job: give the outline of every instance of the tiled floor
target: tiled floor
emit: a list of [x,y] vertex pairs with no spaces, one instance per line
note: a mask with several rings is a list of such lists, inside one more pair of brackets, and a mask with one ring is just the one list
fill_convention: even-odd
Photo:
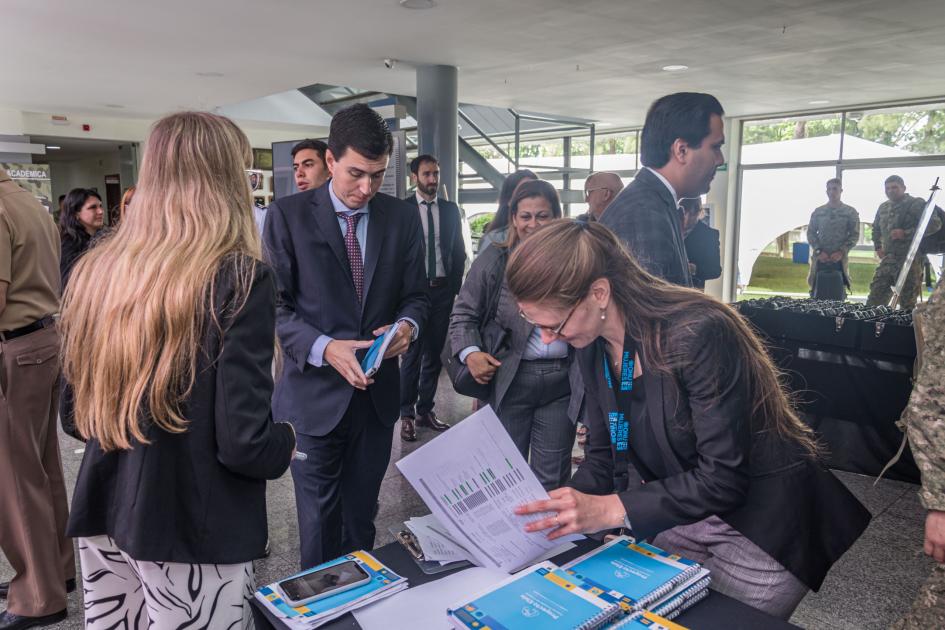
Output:
[[[813,629],[862,630],[886,628],[909,606],[919,588],[931,571],[932,563],[922,552],[924,515],[916,496],[916,486],[898,481],[883,480],[874,486],[872,478],[838,471],[838,476],[873,514],[872,523],[858,542],[834,567],[819,593],[812,593],[803,600],[791,621],[800,626]],[[257,582],[263,585],[298,570],[298,535],[292,479],[287,475],[271,484],[268,497],[271,555],[257,564]],[[393,540],[387,529],[412,516],[428,512],[418,496],[399,473],[393,463],[436,435],[429,430],[419,429],[420,442],[402,444],[396,432],[390,466],[383,484],[377,523],[377,546]],[[453,394],[444,376],[436,408],[442,419],[454,424],[470,413],[470,400]],[[81,459],[80,443],[62,435],[61,441],[65,471],[70,494]],[[81,593],[75,592],[69,598],[69,618],[53,628],[82,628]],[[0,555],[0,581],[8,580],[13,575],[9,563]]]

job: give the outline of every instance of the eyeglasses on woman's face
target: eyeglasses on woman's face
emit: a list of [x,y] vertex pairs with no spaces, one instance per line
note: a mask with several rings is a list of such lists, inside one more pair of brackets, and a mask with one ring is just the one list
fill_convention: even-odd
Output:
[[539,324],[533,321],[520,309],[519,314],[527,323],[543,332],[553,335],[556,337],[561,336],[562,331],[569,321],[580,304],[580,301],[571,307],[566,317],[557,325],[552,327]]

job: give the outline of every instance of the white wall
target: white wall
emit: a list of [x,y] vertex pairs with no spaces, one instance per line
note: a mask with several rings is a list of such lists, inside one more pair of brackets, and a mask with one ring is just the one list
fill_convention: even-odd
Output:
[[[151,126],[158,117],[150,118],[112,118],[91,116],[82,114],[66,114],[68,120],[66,124],[54,124],[50,114],[31,112],[13,112],[9,110],[0,110],[0,133],[21,133],[27,135],[36,135],[121,141],[133,141],[144,143],[150,131]],[[247,136],[254,148],[269,148],[273,142],[297,140],[301,138],[326,136],[328,132],[327,127],[258,123],[235,120]],[[82,124],[90,125],[90,131],[82,131]],[[12,130],[20,120],[21,131]]]
[[[117,150],[102,156],[67,162],[52,162],[50,166],[52,185],[53,203],[57,202],[59,195],[66,194],[73,188],[96,188],[105,202],[105,176],[119,173],[119,157]],[[123,189],[131,183],[122,181],[121,185]]]

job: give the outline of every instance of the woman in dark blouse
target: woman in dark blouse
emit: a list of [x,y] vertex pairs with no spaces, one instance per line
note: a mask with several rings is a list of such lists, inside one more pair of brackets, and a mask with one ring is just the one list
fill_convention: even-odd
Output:
[[75,188],[68,193],[64,201],[60,221],[61,255],[60,264],[61,286],[64,291],[74,265],[90,246],[93,236],[103,227],[105,213],[101,198],[97,192],[91,189]]
[[[551,491],[549,499],[519,507],[519,514],[550,512],[527,526],[530,531],[549,530],[550,539],[576,532],[588,533],[624,527],[666,549],[702,563],[713,573],[713,588],[770,613],[787,619],[809,589],[818,589],[831,565],[847,550],[868,524],[869,513],[818,460],[819,447],[811,430],[798,418],[759,339],[732,308],[695,290],[673,286],[645,272],[606,227],[595,223],[555,222],[542,229],[513,253],[507,266],[507,283],[525,318],[541,329],[545,343],[558,337],[576,347],[586,390],[588,437],[587,458],[567,487]],[[632,469],[643,482],[628,483]]]

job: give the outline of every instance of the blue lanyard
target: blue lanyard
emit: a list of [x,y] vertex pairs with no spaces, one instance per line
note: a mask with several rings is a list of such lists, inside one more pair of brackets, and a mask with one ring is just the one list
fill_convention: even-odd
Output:
[[[634,351],[628,336],[622,356],[619,390],[613,392],[617,403],[617,409],[609,411],[608,418],[611,442],[616,452],[621,453],[627,452],[629,448],[630,423],[628,418],[630,406],[630,393],[633,389]],[[609,388],[614,391],[613,381],[605,349],[603,358],[605,379]]]

